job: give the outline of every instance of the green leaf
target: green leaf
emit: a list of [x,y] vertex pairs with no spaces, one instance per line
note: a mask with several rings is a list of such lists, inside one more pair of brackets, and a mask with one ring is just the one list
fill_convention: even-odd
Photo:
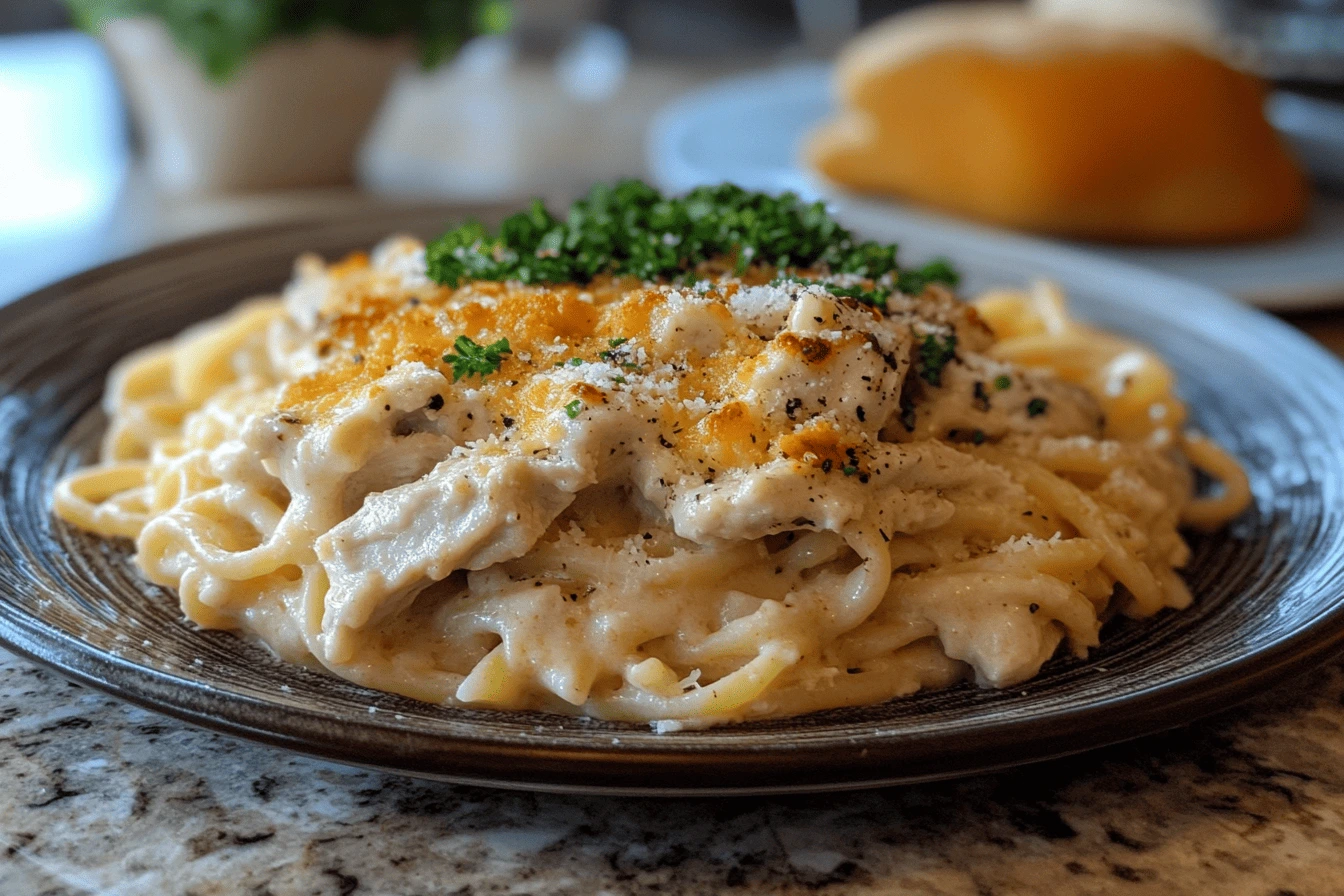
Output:
[[954,332],[945,337],[931,333],[925,335],[920,344],[916,364],[919,376],[932,386],[940,386],[942,369],[955,357],[957,338]]
[[329,27],[376,38],[405,34],[414,36],[419,44],[422,64],[427,68],[445,61],[473,34],[505,31],[511,23],[511,4],[503,0],[265,0],[65,0],[77,26],[96,34],[112,19],[146,15],[161,20],[182,52],[195,59],[209,78],[223,82],[236,73],[258,49],[275,40],[288,37],[300,37]]
[[454,342],[455,353],[448,353],[443,356],[443,361],[452,367],[454,384],[461,378],[477,375],[483,380],[487,376],[498,371],[502,363],[503,355],[512,353],[508,339],[503,338],[489,345],[480,345],[466,335],[460,335]]
[[897,279],[897,287],[900,291],[909,295],[919,295],[929,283],[939,282],[953,289],[960,283],[960,275],[945,258],[935,258],[918,269],[902,271]]

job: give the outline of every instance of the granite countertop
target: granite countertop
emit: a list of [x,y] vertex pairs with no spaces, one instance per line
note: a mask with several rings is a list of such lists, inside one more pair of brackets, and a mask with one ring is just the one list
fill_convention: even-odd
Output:
[[270,894],[517,894],[898,893],[967,896],[1026,893],[1088,894],[1215,893],[1219,896],[1344,894],[1344,663],[1331,665],[1223,714],[1185,729],[1039,766],[956,781],[861,793],[765,798],[661,800],[525,794],[424,782],[326,763],[210,733],[115,700],[0,652],[0,894]]

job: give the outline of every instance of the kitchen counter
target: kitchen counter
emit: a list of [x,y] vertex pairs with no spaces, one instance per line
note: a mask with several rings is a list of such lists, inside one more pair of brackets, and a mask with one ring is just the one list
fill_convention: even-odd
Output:
[[1026,893],[1134,894],[1217,893],[1221,896],[1344,893],[1344,665],[1329,666],[1235,709],[1182,730],[1038,766],[957,781],[862,793],[765,798],[662,800],[525,794],[430,783],[334,765],[196,729],[72,684],[19,658],[0,653],[0,894],[271,894],[516,894],[901,893],[967,896]]

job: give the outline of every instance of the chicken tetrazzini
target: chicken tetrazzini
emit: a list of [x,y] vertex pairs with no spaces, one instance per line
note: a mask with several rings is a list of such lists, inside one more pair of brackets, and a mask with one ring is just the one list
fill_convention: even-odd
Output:
[[[596,191],[561,221],[537,206],[494,235],[466,226],[430,247],[401,236],[333,264],[305,255],[281,297],[257,299],[124,359],[110,374],[104,404],[110,419],[100,462],[61,481],[53,499],[57,515],[93,533],[135,539],[136,563],[150,581],[175,589],[189,621],[257,636],[286,660],[313,663],[361,684],[437,703],[540,709],[651,723],[661,730],[872,703],[966,678],[997,688],[1030,679],[1060,646],[1084,656],[1110,613],[1145,616],[1192,600],[1177,571],[1189,556],[1179,526],[1217,527],[1244,508],[1249,492],[1238,464],[1207,440],[1187,434],[1169,370],[1147,350],[1073,322],[1050,284],[959,302],[947,264],[901,271],[892,248],[856,242],[816,207],[721,187],[669,200],[638,184]],[[1196,468],[1218,483],[1208,498],[1194,495]]]

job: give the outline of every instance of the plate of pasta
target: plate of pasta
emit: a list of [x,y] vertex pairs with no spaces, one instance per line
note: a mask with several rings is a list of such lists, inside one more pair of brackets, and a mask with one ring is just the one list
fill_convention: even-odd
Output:
[[75,679],[201,725],[329,758],[434,778],[523,788],[652,793],[784,792],[873,786],[964,774],[1062,755],[1163,729],[1226,706],[1328,655],[1344,636],[1344,460],[1333,445],[1344,418],[1344,369],[1288,326],[1197,286],[1064,248],[938,231],[884,232],[881,221],[835,220],[822,205],[720,185],[670,197],[630,180],[594,189],[567,209],[479,210],[495,227],[464,220],[467,210],[380,214],[208,236],[99,268],[0,310],[0,642]]

